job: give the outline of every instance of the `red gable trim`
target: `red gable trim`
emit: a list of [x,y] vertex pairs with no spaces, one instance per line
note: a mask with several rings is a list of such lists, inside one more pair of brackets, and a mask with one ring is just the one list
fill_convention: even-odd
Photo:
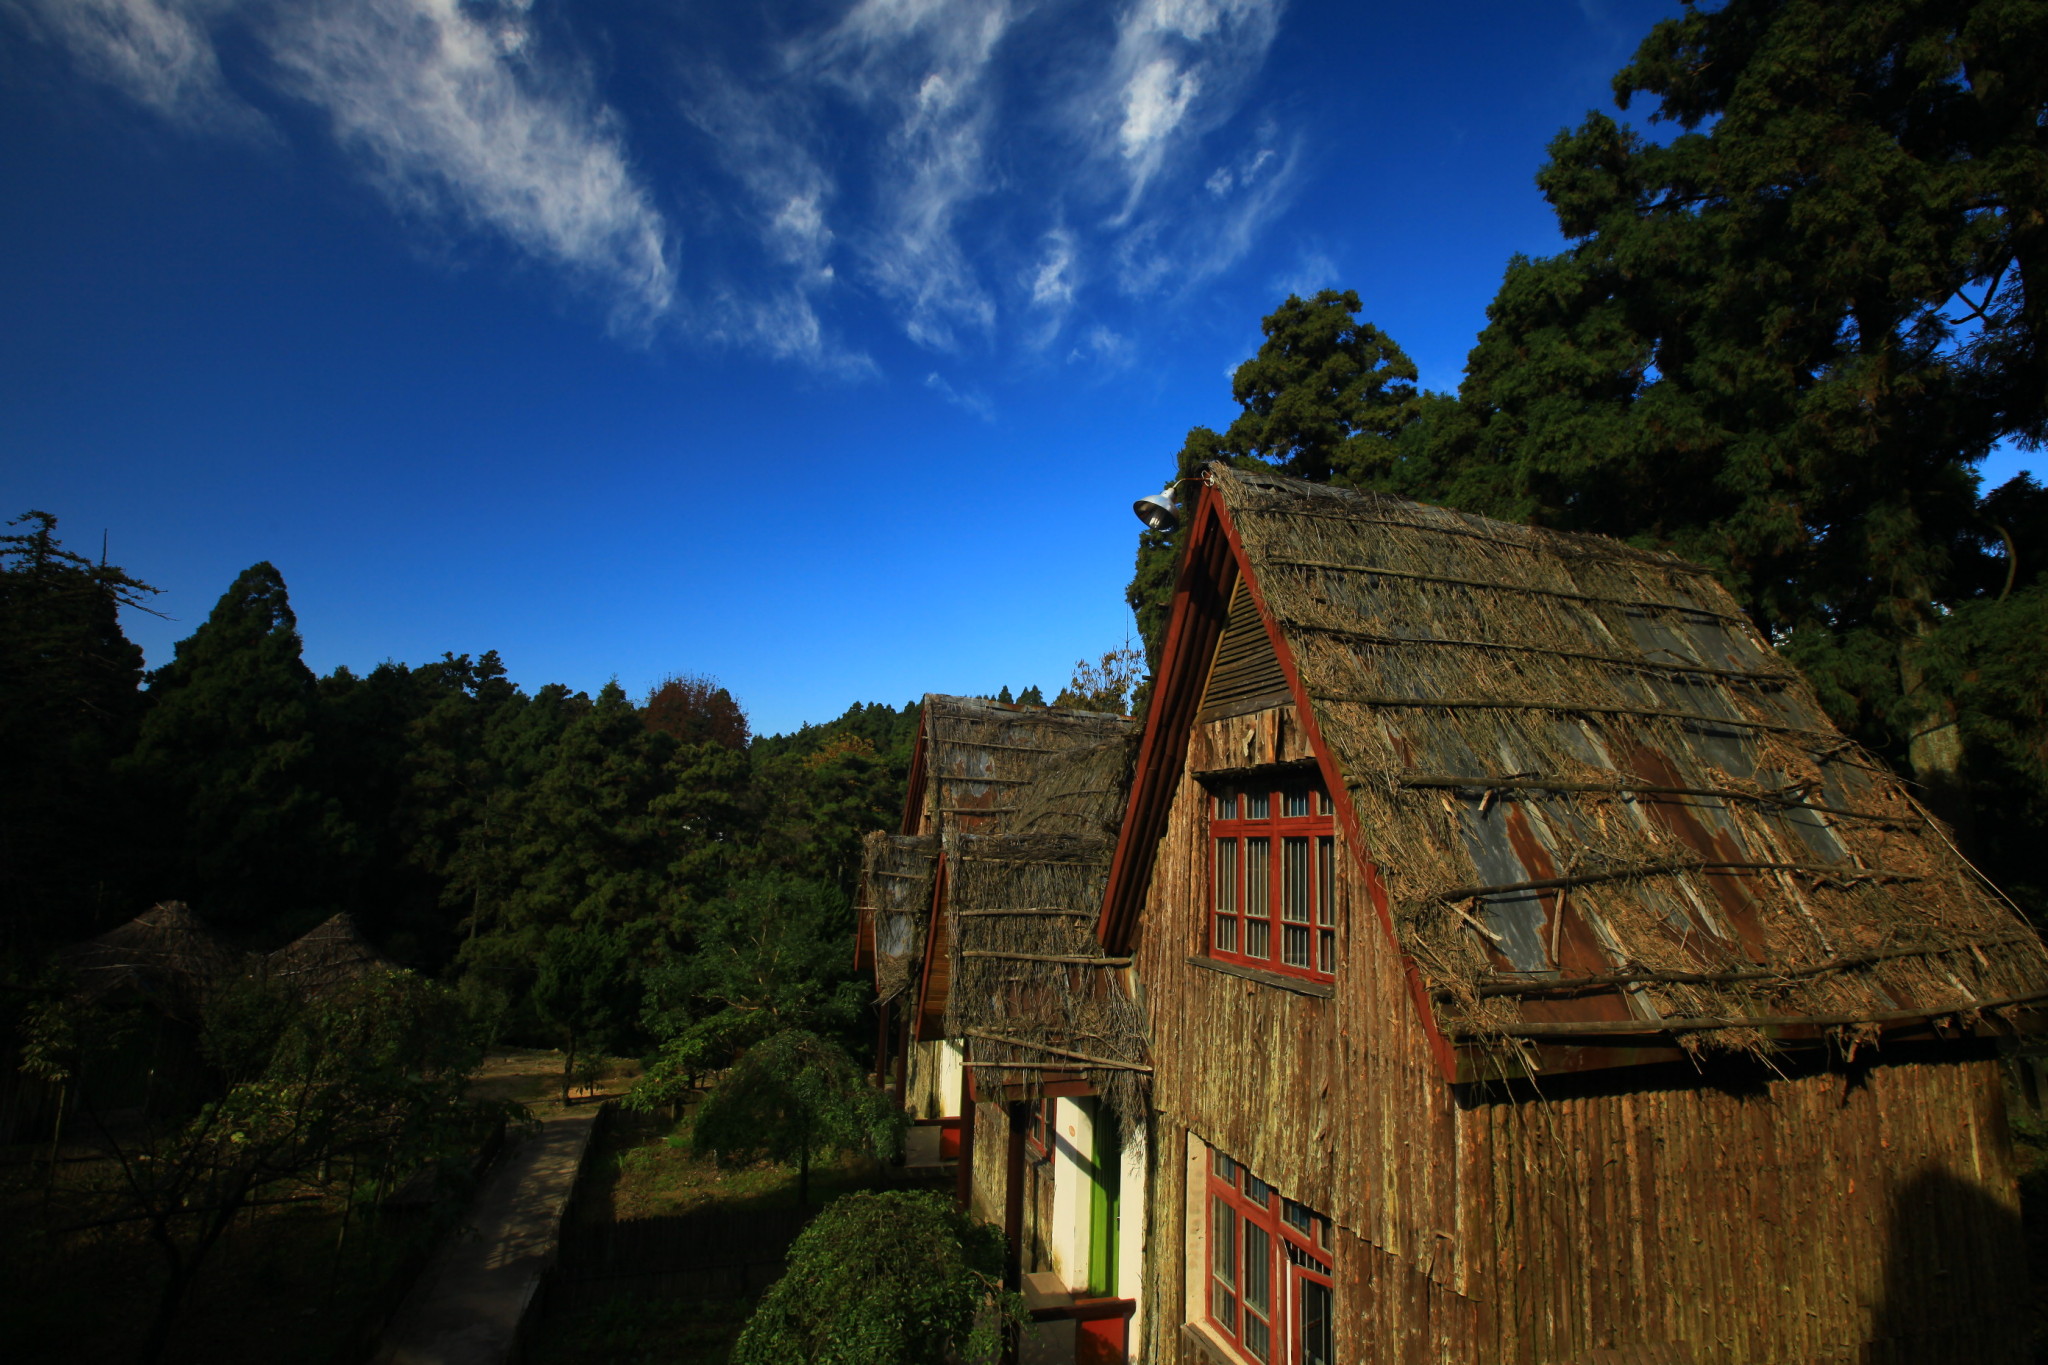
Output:
[[1206,681],[1206,666],[1221,632],[1238,563],[1219,517],[1220,499],[1205,483],[1198,490],[1173,601],[1160,667],[1151,695],[1132,781],[1131,794],[1114,852],[1097,936],[1111,955],[1126,949],[1143,900],[1185,756],[1193,721]]
[[[937,857],[933,876],[930,915],[924,943],[915,1008],[911,1016],[913,1037],[919,1042],[943,1037],[943,1025],[950,989],[950,944],[947,939],[944,912],[946,901],[947,860],[943,849]],[[935,986],[940,998],[932,1000],[935,989],[933,966],[942,956],[945,960]]]
[[1141,906],[1185,758],[1194,718],[1206,683],[1206,668],[1221,630],[1230,591],[1242,576],[1287,682],[1301,724],[1391,951],[1398,957],[1440,1074],[1449,1082],[1458,1078],[1456,1049],[1438,1028],[1418,967],[1400,947],[1382,879],[1368,853],[1357,811],[1332,753],[1325,742],[1297,666],[1265,600],[1223,499],[1204,483],[1198,497],[1191,536],[1176,591],[1160,675],[1148,714],[1126,818],[1113,860],[1097,937],[1110,953],[1125,952]]
[[929,703],[921,703],[913,750],[910,763],[904,812],[899,832],[904,835],[918,835],[928,774],[927,732]]

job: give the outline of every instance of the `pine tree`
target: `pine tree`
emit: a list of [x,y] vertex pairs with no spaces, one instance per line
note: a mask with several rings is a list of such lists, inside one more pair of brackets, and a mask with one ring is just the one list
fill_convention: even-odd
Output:
[[56,536],[57,518],[32,510],[9,524],[29,529],[0,537],[0,750],[8,754],[10,778],[0,786],[0,951],[11,955],[94,933],[125,913],[135,890],[121,875],[121,850],[131,812],[109,773],[112,760],[132,743],[141,708],[142,652],[123,635],[117,613],[124,606],[145,610],[152,588],[111,565],[96,564],[62,547]]
[[321,790],[316,681],[301,659],[301,642],[283,578],[267,561],[242,572],[196,632],[176,646],[174,659],[151,675],[146,712],[134,750],[122,764],[151,805],[151,824],[161,831],[149,896],[183,899],[229,928],[256,933],[313,921],[344,907],[336,897],[359,841],[336,800]]

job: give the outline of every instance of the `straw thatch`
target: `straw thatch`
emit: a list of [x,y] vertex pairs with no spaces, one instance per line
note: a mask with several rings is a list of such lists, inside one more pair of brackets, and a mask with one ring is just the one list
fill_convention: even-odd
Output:
[[315,995],[377,972],[396,970],[361,935],[349,914],[338,913],[286,946],[269,954],[263,959],[263,975],[267,981],[302,996]]
[[166,901],[103,935],[65,949],[60,956],[86,998],[97,1000],[129,988],[174,1016],[194,1018],[217,984],[246,970],[246,959],[219,939],[183,902]]
[[1837,731],[1802,678],[1769,647],[1707,570],[1602,538],[1545,531],[1383,497],[1213,466],[1208,477],[1237,533],[1266,614],[1277,626],[1388,894],[1401,947],[1416,961],[1452,1034],[1496,1040],[1578,1032],[1673,1032],[1688,1046],[1764,1047],[1770,1038],[1828,1034],[1849,1045],[1905,1018],[1975,1015],[2048,996],[2048,956],[2017,913],[1969,867],[1900,780]]
[[1119,715],[928,694],[924,701],[903,835],[870,835],[865,843],[861,910],[873,938],[878,996],[885,1002],[919,986],[932,997],[918,1006],[964,1043],[983,1082],[1016,1092],[1033,1092],[1049,1081],[1085,1075],[1135,1122],[1142,1106],[1143,1046],[1135,1012],[1099,962],[1104,954],[1091,931],[1126,795],[1136,723]]
[[860,899],[857,909],[872,933],[877,1001],[886,1004],[911,987],[923,947],[926,924],[930,914],[933,877],[940,841],[934,836],[900,836],[877,831],[865,836]]
[[1105,838],[1064,835],[948,835],[946,839],[947,901],[951,963],[946,1032],[967,1040],[985,1079],[1028,1092],[1058,1073],[1082,1075],[1134,1128],[1145,1120],[1147,1064],[1142,1018],[1109,969],[1121,960],[1107,958],[1093,931],[1114,846]]
[[1128,765],[1126,750],[1137,728],[1129,717],[1063,708],[1019,706],[980,699],[932,694],[924,699],[919,745],[922,774],[913,774],[913,801],[922,796],[919,833],[937,833],[955,829],[983,832],[1102,835],[1113,832]]

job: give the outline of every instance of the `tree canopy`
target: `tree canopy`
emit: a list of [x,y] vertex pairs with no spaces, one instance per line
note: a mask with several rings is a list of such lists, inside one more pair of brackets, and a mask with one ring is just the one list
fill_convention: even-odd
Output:
[[[1613,84],[1623,111],[1640,102],[1672,133],[1654,138],[1598,111],[1554,139],[1537,180],[1569,245],[1555,257],[1511,259],[1456,394],[1413,394],[1397,346],[1356,315],[1358,297],[1331,291],[1282,303],[1232,386],[1243,412],[1225,433],[1195,428],[1176,459],[1176,478],[1208,460],[1255,461],[1296,475],[1669,550],[1713,568],[1763,631],[1814,677],[1838,722],[1916,777],[1927,800],[2010,887],[2039,905],[2045,882],[2024,854],[2048,814],[2048,721],[2022,679],[2047,621],[2043,489],[2026,475],[1984,491],[1974,471],[1994,445],[2038,448],[2048,419],[2048,132],[2048,6],[2033,0],[1736,0],[1711,8],[1688,1],[1684,15],[1656,25]],[[1145,532],[1129,597],[1155,653],[1171,588],[1177,536]]]

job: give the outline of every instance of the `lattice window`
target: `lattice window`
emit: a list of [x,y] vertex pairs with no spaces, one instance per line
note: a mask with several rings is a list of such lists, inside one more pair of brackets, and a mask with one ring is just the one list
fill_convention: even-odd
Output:
[[1281,1194],[1221,1151],[1212,1151],[1208,1182],[1209,1210],[1207,1259],[1209,1270],[1208,1323],[1246,1358],[1262,1365],[1334,1365],[1333,1234],[1329,1218]]
[[1208,950],[1216,958],[1324,981],[1334,978],[1336,962],[1336,857],[1333,813],[1328,796],[1307,778],[1287,781],[1251,782],[1210,791]]

